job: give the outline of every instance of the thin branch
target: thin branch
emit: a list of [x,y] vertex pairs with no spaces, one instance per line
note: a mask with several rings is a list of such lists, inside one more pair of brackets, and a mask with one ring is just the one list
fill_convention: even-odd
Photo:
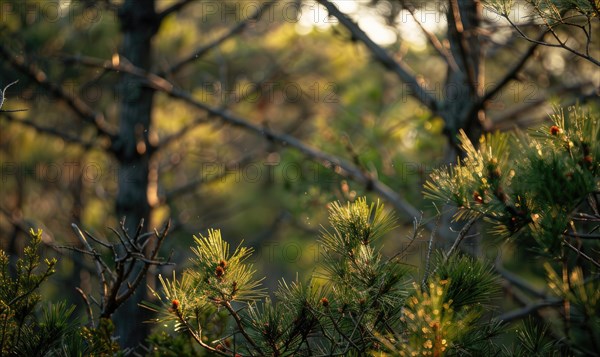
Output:
[[99,146],[94,143],[92,143],[82,140],[80,137],[69,134],[50,127],[41,126],[31,120],[25,119],[20,120],[15,118],[9,114],[8,115],[9,111],[2,111],[3,116],[8,119],[8,121],[12,123],[16,123],[24,126],[29,127],[40,133],[48,134],[52,136],[60,138],[66,142],[76,144],[87,150],[97,147]]
[[466,223],[459,233],[456,239],[451,247],[445,255],[444,261],[445,263],[458,247],[467,234],[471,227],[479,218],[480,217],[474,217]]
[[[405,253],[409,250],[412,245],[417,239],[417,238],[421,236],[421,232],[423,228],[422,219],[422,212],[419,218],[415,217],[413,219],[413,230],[411,235],[407,236],[409,240],[408,244],[388,259],[388,263],[395,259],[399,260],[403,258]],[[432,226],[437,229],[436,225]]]
[[422,289],[425,290],[427,281],[429,274],[431,255],[433,247],[433,242],[437,229],[439,226],[441,215],[438,215],[435,226],[434,225],[435,229],[431,231],[430,237],[428,245],[427,255],[425,265],[425,269],[423,278],[421,284]]
[[226,111],[214,108],[196,100],[188,93],[180,90],[176,88],[172,88],[166,92],[171,96],[183,100],[189,104],[210,114],[221,119],[225,122],[233,126],[241,128],[262,136],[267,140],[278,143],[285,147],[287,146],[292,147],[314,160],[319,161],[324,166],[335,170],[335,172],[345,177],[350,178],[363,185],[369,189],[378,192],[394,205],[397,209],[412,217],[419,215],[419,211],[413,207],[401,198],[390,188],[376,179],[369,174],[365,173],[349,162],[336,156],[320,151],[317,149],[309,146],[293,136],[276,132],[272,129],[249,122]]
[[102,114],[97,113],[78,97],[70,94],[53,82],[49,80],[46,74],[31,63],[26,62],[24,58],[13,54],[4,46],[0,44],[0,57],[2,57],[10,63],[12,67],[18,70],[30,78],[43,88],[47,90],[53,95],[63,101],[83,120],[93,125],[98,133],[111,139],[116,138],[113,130],[109,127]]
[[195,0],[182,0],[168,7],[158,14],[158,18],[159,18],[158,22],[160,23],[166,17],[171,14],[179,11],[185,7],[187,5],[193,2]]
[[[171,223],[169,219],[165,225],[165,226],[160,234],[156,232],[157,241],[156,245],[150,254],[148,259],[141,259],[138,256],[136,259],[144,262],[142,269],[135,278],[132,284],[128,285],[128,289],[122,294],[116,297],[117,307],[130,297],[134,292],[146,276],[147,271],[151,265],[157,265],[156,259],[158,252],[168,233],[170,229]],[[159,261],[159,264],[163,265],[165,264]]]
[[77,287],[76,286],[76,291],[81,295],[86,305],[86,312],[88,316],[88,326],[92,328],[94,328],[94,319],[92,310],[87,294],[85,294],[81,288]]
[[415,13],[415,9],[413,5],[406,2],[406,0],[401,0],[402,7],[408,11],[412,17],[414,21],[419,27],[420,29],[427,38],[429,42],[438,53],[444,60],[447,64],[454,72],[458,72],[459,70],[458,66],[451,52],[447,50],[439,40],[436,35],[426,29],[423,25],[418,19]]
[[260,348],[250,336],[248,335],[243,326],[242,321],[238,313],[234,310],[229,301],[225,301],[221,304],[229,311],[230,314],[234,319],[240,331],[245,338],[256,351],[261,355],[265,355]]
[[[479,108],[483,107],[488,100],[493,97],[505,87],[512,79],[516,78],[519,73],[524,66],[527,62],[532,56],[539,43],[536,42],[531,45],[513,66],[511,69],[509,69],[500,81],[480,99],[478,107]],[[546,33],[547,32],[542,32],[537,38],[537,40],[542,40]]]
[[[364,186],[368,190],[378,193],[395,207],[398,211],[403,212],[409,217],[419,216],[420,212],[401,197],[391,188],[374,177],[369,173],[365,173],[350,162],[339,157],[321,151],[306,144],[293,136],[277,132],[267,127],[252,123],[225,110],[212,107],[195,99],[191,94],[176,87],[167,80],[155,74],[150,73],[122,60],[117,64],[88,57],[77,57],[78,61],[85,65],[104,68],[128,73],[145,79],[147,85],[170,96],[181,100],[198,109],[206,112],[211,116],[219,118],[226,123],[264,137],[266,140],[277,143],[285,147],[292,147],[311,159],[320,163],[325,167],[335,171],[338,175],[352,180]],[[429,221],[426,226],[429,230],[433,230],[433,225]]]
[[76,224],[71,224],[72,228],[75,234],[79,239],[88,251],[94,253],[94,262],[96,266],[96,272],[102,284],[101,299],[104,308],[104,299],[108,293],[108,289],[109,285],[105,277],[104,272],[106,271],[110,272],[112,277],[112,272],[104,262],[100,256],[91,246],[79,228]]
[[[16,80],[6,85],[0,92],[0,109],[1,109],[5,101],[6,97],[6,93],[7,89],[18,82],[18,80]],[[15,110],[18,111],[24,111],[22,110]],[[3,110],[2,112],[4,112]]]
[[[176,72],[189,63],[203,56],[210,51],[223,43],[227,40],[243,31],[251,22],[259,20],[265,11],[267,11],[276,1],[268,1],[270,2],[263,3],[254,13],[244,20],[235,25],[224,34],[213,41],[205,45],[200,47],[191,54],[170,67],[166,73],[160,73],[158,75],[171,74]],[[183,3],[187,1],[185,0],[180,2]]]
[[554,300],[543,300],[538,302],[532,303],[522,308],[505,313],[496,318],[501,321],[505,324],[521,318],[525,317],[538,310],[545,307],[557,306],[562,304],[562,300],[558,299]]
[[600,239],[600,234],[590,234],[571,232],[565,232],[564,235],[571,237],[582,239],[588,239],[595,240]]
[[433,96],[421,85],[412,72],[403,62],[399,62],[393,59],[388,52],[378,45],[353,21],[345,14],[340,11],[337,6],[328,0],[317,0],[318,3],[324,6],[331,15],[338,19],[341,24],[349,30],[353,38],[364,43],[376,59],[386,68],[394,72],[403,82],[407,84],[412,91],[415,98],[416,98],[430,110],[436,114],[444,114],[439,112],[439,104]]
[[564,240],[562,242],[575,252],[586,260],[588,261],[597,267],[600,268],[600,263],[587,255],[577,248],[569,243],[568,241]]
[[211,352],[223,356],[230,356],[223,352],[216,349],[202,341],[201,334],[201,328],[198,332],[198,334],[195,333],[192,326],[189,323],[183,316],[179,310],[177,309],[175,313],[181,323],[185,325],[192,338],[202,347]]
[[600,61],[586,54],[580,52],[566,45],[566,43],[561,41],[558,36],[554,30],[551,26],[547,26],[549,30],[558,42],[558,44],[554,44],[542,41],[537,40],[529,37],[521,30],[519,26],[514,23],[507,14],[501,14],[512,26],[521,36],[521,37],[530,42],[549,47],[553,47],[562,48],[572,53],[589,61],[598,66],[600,66]]
[[514,274],[502,267],[500,260],[498,259],[495,264],[494,268],[506,281],[513,285],[518,287],[527,292],[535,296],[543,299],[547,299],[547,296],[545,292],[534,287],[526,281],[520,277]]
[[95,242],[105,247],[106,248],[111,248],[114,246],[101,240],[95,237],[90,233],[89,232],[84,230],[83,233],[89,238]]
[[158,150],[165,147],[174,142],[178,140],[189,133],[200,125],[210,123],[209,119],[205,117],[199,117],[185,125],[178,131],[168,136],[163,139],[156,145],[156,149]]

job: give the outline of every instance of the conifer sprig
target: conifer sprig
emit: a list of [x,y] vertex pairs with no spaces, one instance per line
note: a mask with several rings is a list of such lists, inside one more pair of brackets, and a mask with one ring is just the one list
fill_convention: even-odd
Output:
[[238,246],[231,255],[228,243],[222,239],[220,230],[209,229],[207,236],[200,235],[199,237],[193,236],[197,246],[191,248],[196,257],[191,260],[196,268],[187,271],[200,286],[207,298],[216,302],[225,301],[251,301],[261,297],[263,292],[260,288],[261,279],[254,278],[255,272],[251,264],[245,263],[252,253],[252,248]]
[[455,165],[434,170],[424,187],[424,196],[442,204],[451,204],[459,208],[454,219],[467,220],[483,216],[490,224],[490,232],[505,238],[521,233],[533,236],[543,249],[557,250],[558,246],[550,244],[557,242],[556,238],[561,236],[570,220],[571,214],[595,191],[600,190],[600,143],[600,121],[597,115],[574,106],[566,113],[558,108],[551,118],[553,123],[536,130],[529,135],[519,132],[513,134],[499,133],[482,137],[478,150],[462,132],[460,140],[466,157]]

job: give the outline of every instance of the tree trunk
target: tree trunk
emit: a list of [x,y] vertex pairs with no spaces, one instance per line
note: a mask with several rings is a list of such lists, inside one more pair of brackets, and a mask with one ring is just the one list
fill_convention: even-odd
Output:
[[[126,229],[133,234],[141,220],[149,221],[150,209],[147,196],[149,167],[148,132],[150,127],[153,98],[153,90],[143,85],[140,79],[128,74],[121,74],[118,91],[120,106],[120,115],[118,139],[116,146],[116,157],[118,161],[118,192],[116,200],[116,211],[120,219],[126,217]],[[154,0],[126,0],[119,11],[119,16],[123,40],[119,60],[127,61],[140,68],[150,70],[152,53],[151,41],[158,28],[159,22],[154,6]],[[120,338],[120,344],[124,347],[137,346],[147,334],[148,325],[143,323],[145,313],[137,306],[147,295],[146,286],[140,286],[134,295],[118,311],[115,317],[116,333]]]
[[[481,45],[478,33],[481,23],[482,8],[479,0],[449,0],[447,12],[448,28],[448,39],[450,46],[450,51],[459,69],[455,72],[449,67],[445,85],[443,108],[445,124],[445,133],[449,140],[448,144],[449,148],[446,152],[445,163],[452,163],[461,155],[457,138],[460,128],[464,130],[468,137],[476,144],[482,132],[484,120],[484,111],[477,108],[484,83],[484,76]],[[458,234],[454,233],[462,228],[462,224],[451,223],[451,219],[456,210],[450,209],[443,215],[440,229],[446,231],[440,236],[454,238]],[[472,253],[477,255],[480,248],[477,241],[465,241],[463,248]],[[439,247],[447,251],[454,241],[443,240]]]

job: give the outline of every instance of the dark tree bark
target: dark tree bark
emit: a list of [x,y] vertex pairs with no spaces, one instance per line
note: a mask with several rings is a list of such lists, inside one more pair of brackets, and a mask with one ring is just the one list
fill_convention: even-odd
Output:
[[[149,153],[148,132],[150,128],[153,99],[153,90],[143,85],[139,77],[125,73],[121,76],[118,90],[120,106],[119,128],[117,140],[115,144],[115,153],[118,163],[118,192],[116,200],[116,211],[119,218],[126,217],[126,229],[133,235],[140,220],[148,221],[151,210],[147,195],[150,157]],[[155,9],[154,0],[126,0],[119,11],[119,16],[123,38],[119,61],[127,61],[139,68],[150,70],[152,53],[152,38],[156,34],[160,22]],[[145,286],[139,288],[134,296],[122,306],[115,317],[116,335],[120,336],[120,345],[127,347],[136,346],[147,335],[148,324],[143,324],[145,309],[139,309],[138,304],[147,295]]]
[[[458,70],[453,70],[449,67],[445,85],[443,109],[445,124],[445,131],[451,143],[456,146],[456,138],[460,129],[464,130],[471,139],[477,140],[481,134],[485,117],[482,108],[477,108],[484,83],[482,52],[480,41],[478,34],[481,24],[481,3],[477,1],[449,0],[447,12],[448,28],[448,38],[450,46],[450,51],[457,65]],[[449,158],[453,161],[456,157],[457,152],[453,152],[455,157]]]

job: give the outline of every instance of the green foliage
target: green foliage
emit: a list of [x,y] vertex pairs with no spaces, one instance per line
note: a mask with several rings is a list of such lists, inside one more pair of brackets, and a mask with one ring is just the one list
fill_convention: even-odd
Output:
[[222,240],[220,230],[208,230],[208,236],[193,237],[198,247],[192,249],[196,257],[193,261],[195,269],[188,270],[195,284],[203,282],[203,292],[209,300],[221,301],[219,300],[229,301],[233,300],[244,301],[253,300],[261,296],[259,287],[261,281],[254,278],[255,272],[250,264],[245,263],[251,254],[253,249],[240,246],[230,255],[228,243]]
[[194,348],[195,346],[191,341],[189,336],[184,334],[177,334],[174,336],[164,331],[158,331],[151,334],[148,338],[147,356],[158,357],[162,357],[197,356],[201,355],[202,351]]
[[407,300],[404,313],[401,318],[408,337],[394,340],[394,344],[385,343],[392,352],[401,356],[422,355],[431,354],[435,355],[456,354],[466,351],[473,354],[489,355],[498,350],[493,341],[503,330],[498,322],[482,319],[491,304],[492,299],[499,295],[499,278],[488,265],[466,256],[454,255],[444,259],[443,253],[436,256],[436,271],[423,288],[414,283],[414,292]]
[[24,248],[23,257],[16,261],[16,272],[11,273],[9,267],[9,258],[4,251],[0,249],[0,355],[17,356],[42,356],[55,355],[62,356],[83,355],[89,352],[79,331],[79,326],[73,320],[74,307],[62,302],[55,304],[46,305],[40,310],[41,297],[39,293],[40,285],[44,282],[53,274],[57,259],[44,259],[43,264],[38,252],[42,241],[42,230],[30,230],[31,242]]
[[569,221],[569,214],[599,187],[600,161],[600,121],[597,114],[572,107],[567,118],[564,112],[559,111],[552,117],[554,125],[544,126],[528,135],[521,133],[511,134],[505,133],[489,134],[480,141],[480,148],[476,149],[462,132],[461,137],[462,147],[467,156],[454,167],[447,167],[435,170],[425,185],[425,196],[442,204],[449,203],[459,208],[454,219],[465,219],[482,216],[489,222],[491,231],[503,237],[513,236],[517,233],[534,237],[542,250],[557,249],[556,243]]
[[[453,308],[458,309],[464,307],[477,308],[491,308],[490,302],[500,294],[500,281],[498,275],[493,271],[493,267],[488,264],[484,263],[473,258],[461,255],[453,255],[445,259],[440,253],[437,258],[437,262],[435,275],[439,281],[447,281],[446,294],[448,300],[453,302]],[[478,306],[483,303],[485,305]]]
[[563,356],[565,355],[564,351],[561,351],[558,342],[548,337],[551,332],[549,324],[541,324],[530,318],[523,322],[522,328],[517,331],[518,343],[515,345],[516,349],[510,352],[510,355],[515,356]]
[[[445,260],[440,253],[435,273],[428,281],[425,291],[411,282],[410,269],[396,258],[386,259],[372,243],[395,225],[394,217],[380,204],[368,204],[364,197],[343,206],[339,201],[329,205],[330,228],[323,229],[320,242],[323,249],[323,262],[308,284],[281,281],[273,299],[269,296],[259,301],[255,297],[239,299],[225,280],[229,273],[236,281],[247,282],[256,291],[257,283],[244,261],[250,252],[239,246],[232,255],[218,231],[210,230],[207,237],[196,238],[194,266],[183,273],[181,279],[161,279],[163,291],[154,293],[162,303],[158,305],[145,304],[161,314],[157,322],[169,325],[174,322],[174,330],[188,334],[201,346],[212,353],[227,355],[305,356],[340,354],[344,355],[385,354],[435,353],[439,355],[466,350],[481,351],[495,351],[492,341],[500,331],[498,323],[482,319],[491,300],[497,293],[498,280],[489,267],[470,258],[453,256]],[[226,310],[229,314],[229,322],[221,321],[221,326],[229,326],[219,335],[209,338],[203,334],[216,322],[213,315],[200,312]]]
[[121,350],[119,345],[113,337],[115,327],[111,319],[105,318],[99,318],[98,326],[91,328],[85,326],[81,328],[81,334],[85,340],[93,354],[101,356],[108,356],[121,355]]
[[[525,328],[519,336],[522,346],[517,352],[521,355],[542,355],[556,345],[571,353],[591,355],[600,351],[600,337],[597,332],[600,325],[598,318],[600,297],[598,280],[600,237],[597,233],[600,216],[598,194],[600,187],[600,118],[596,112],[586,111],[579,107],[572,107],[566,112],[559,109],[551,118],[553,123],[527,133],[499,134],[485,136],[478,150],[462,134],[462,143],[466,156],[456,167],[446,167],[434,171],[425,186],[425,195],[439,203],[455,205],[458,209],[455,220],[483,217],[491,233],[520,248],[524,248],[536,258],[536,265],[545,269],[539,277],[551,293],[544,298],[549,305],[560,306],[562,318],[547,319],[553,338],[546,344],[539,335],[542,331],[530,326]],[[440,266],[438,271],[461,267],[460,262]],[[468,280],[472,275],[464,274],[460,286],[473,286]]]

